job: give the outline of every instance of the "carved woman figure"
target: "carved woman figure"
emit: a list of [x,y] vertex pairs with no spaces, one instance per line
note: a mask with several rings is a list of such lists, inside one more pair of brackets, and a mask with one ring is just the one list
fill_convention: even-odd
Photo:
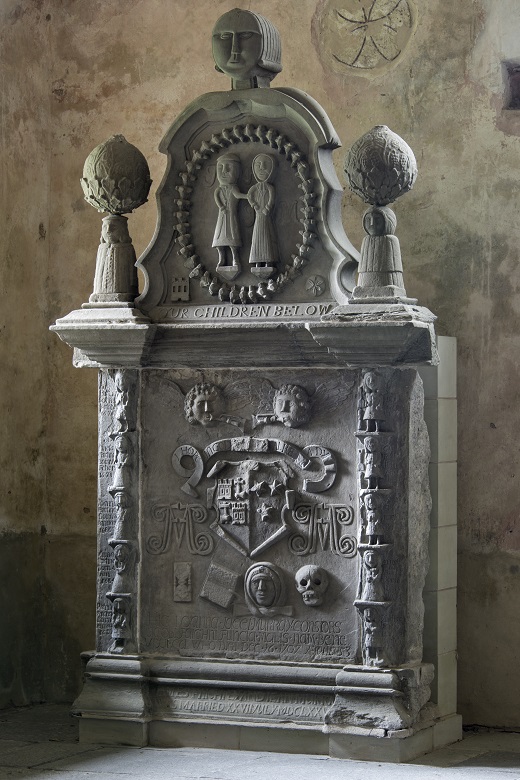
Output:
[[[235,153],[227,153],[220,156],[217,161],[216,173],[219,184],[214,193],[214,198],[218,208],[218,213],[212,246],[217,248],[219,260],[215,271],[223,278],[229,280],[236,278],[240,271],[240,262],[238,250],[242,243],[237,213],[239,199],[248,197],[239,191],[237,184],[240,171],[240,158]],[[232,264],[227,263],[226,249],[230,249]]]
[[407,295],[404,286],[403,271],[399,241],[394,234],[397,220],[393,211],[387,207],[372,207],[365,212],[363,219],[363,225],[367,234],[362,243],[357,292],[361,289],[387,287],[389,295],[396,294]]
[[381,476],[381,455],[379,442],[377,438],[373,436],[369,436],[365,440],[364,446],[363,461],[361,465],[361,472],[369,490],[373,490],[379,488],[379,480]]
[[137,272],[135,268],[136,256],[128,231],[127,218],[119,215],[110,215],[103,218],[102,223],[101,241],[97,255],[93,293],[90,297],[90,302],[107,301],[131,301],[138,295]]
[[383,404],[382,381],[380,376],[376,372],[370,371],[364,375],[362,387],[363,401],[363,413],[364,429],[368,432],[376,432],[380,431],[382,421],[384,421]]
[[366,550],[363,556],[364,576],[364,585],[361,597],[362,601],[384,602],[384,595],[382,583],[382,565],[380,556],[372,550]]
[[378,496],[376,493],[369,492],[364,494],[363,499],[365,511],[365,535],[368,539],[368,543],[372,545],[382,544],[384,537],[384,528]]
[[275,191],[273,185],[268,183],[273,174],[275,164],[273,156],[261,152],[253,159],[252,168],[257,183],[250,188],[247,195],[249,203],[255,212],[255,216],[249,261],[252,272],[258,276],[267,277],[274,271],[274,264],[277,259],[277,251],[276,240],[271,215],[275,200]]

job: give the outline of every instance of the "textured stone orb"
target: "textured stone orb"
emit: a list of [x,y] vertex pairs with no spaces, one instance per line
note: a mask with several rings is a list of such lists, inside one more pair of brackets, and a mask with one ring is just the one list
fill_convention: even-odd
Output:
[[350,149],[345,158],[345,175],[350,188],[364,201],[375,206],[384,206],[394,201],[413,187],[417,174],[417,164],[412,150],[401,137],[384,125],[375,127],[356,141]]
[[146,202],[151,184],[149,167],[145,158],[138,148],[128,142],[123,135],[114,135],[94,149],[85,161],[81,183],[84,192],[85,200],[101,212],[107,212],[114,215],[119,215],[131,212]]

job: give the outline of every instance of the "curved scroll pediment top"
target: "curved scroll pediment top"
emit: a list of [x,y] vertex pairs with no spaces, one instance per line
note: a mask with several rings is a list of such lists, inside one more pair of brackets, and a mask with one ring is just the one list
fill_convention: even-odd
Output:
[[[191,308],[211,303],[253,305],[271,300],[290,287],[289,301],[302,304],[319,295],[331,303],[347,303],[360,255],[345,235],[341,220],[341,189],[330,154],[341,143],[326,113],[312,97],[294,88],[270,89],[270,82],[281,69],[281,43],[277,28],[261,14],[236,8],[218,18],[212,33],[212,47],[216,70],[231,77],[231,90],[206,94],[195,99],[174,122],[161,143],[160,150],[168,156],[167,171],[158,192],[158,223],[152,242],[138,262],[145,278],[145,287],[136,304],[155,321],[175,320],[174,304],[184,303],[189,320]],[[259,179],[259,159],[269,168],[269,176]]]
[[[342,189],[334,171],[331,154],[340,144],[331,122],[319,104],[304,92],[294,89],[250,88],[203,95],[195,100],[176,120],[161,143],[160,149],[168,155],[167,171],[158,192],[159,219],[155,235],[148,249],[138,262],[146,278],[145,289],[137,304],[155,319],[168,319],[168,308],[180,301],[195,305],[212,302],[252,304],[276,297],[288,286],[292,292],[288,300],[308,301],[310,289],[326,294],[331,302],[346,302],[349,290],[340,283],[341,268],[348,266],[352,278],[359,255],[344,233],[340,216]],[[260,154],[270,155],[275,169],[269,181],[269,234],[273,236],[273,257],[266,258],[262,265],[269,270],[261,272],[247,261],[254,253],[255,233],[264,217],[257,196],[255,209],[253,160]],[[225,243],[216,230],[225,198],[218,181],[218,161],[228,154],[234,154],[237,168],[235,185],[227,219],[235,226],[229,252],[232,257],[224,263],[218,248]],[[309,285],[309,278],[329,277],[326,288]],[[171,296],[172,285],[181,283],[182,297]],[[225,264],[233,267],[228,273],[221,270]]]

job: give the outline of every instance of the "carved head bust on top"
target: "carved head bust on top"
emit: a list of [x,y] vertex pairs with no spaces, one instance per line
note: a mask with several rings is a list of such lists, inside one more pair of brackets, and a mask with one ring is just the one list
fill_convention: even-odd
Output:
[[233,90],[253,87],[268,87],[270,82],[281,69],[281,45],[278,31],[266,18],[251,11],[236,8],[224,14],[217,22],[213,31],[212,41],[213,55],[216,69],[231,77]]

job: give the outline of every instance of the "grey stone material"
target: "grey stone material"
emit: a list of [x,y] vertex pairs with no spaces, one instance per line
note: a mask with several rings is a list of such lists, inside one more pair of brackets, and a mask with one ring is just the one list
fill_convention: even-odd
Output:
[[[357,289],[353,275],[359,255],[344,233],[339,217],[340,191],[330,154],[340,143],[323,109],[303,91],[268,87],[281,65],[280,39],[273,25],[257,13],[235,9],[219,19],[212,34],[216,68],[232,78],[232,90],[200,96],[176,119],[160,147],[168,156],[168,169],[158,194],[158,222],[155,236],[138,263],[145,277],[144,291],[133,303],[130,278],[117,277],[117,262],[128,262],[125,240],[100,248],[92,301],[57,322],[53,329],[75,349],[74,365],[100,367],[99,402],[98,559],[97,648],[87,665],[84,688],[74,705],[84,739],[144,745],[151,740],[168,746],[211,738],[223,745],[252,746],[256,740],[309,740],[316,750],[344,757],[350,750],[381,751],[383,741],[397,761],[431,741],[439,718],[429,699],[434,667],[422,661],[423,602],[430,503],[427,475],[429,452],[418,366],[437,362],[433,314],[406,297],[388,202],[413,185],[412,157],[398,138],[378,132],[369,145],[373,155],[354,155],[366,197],[380,210],[371,214]],[[121,209],[105,221],[121,228]]]

